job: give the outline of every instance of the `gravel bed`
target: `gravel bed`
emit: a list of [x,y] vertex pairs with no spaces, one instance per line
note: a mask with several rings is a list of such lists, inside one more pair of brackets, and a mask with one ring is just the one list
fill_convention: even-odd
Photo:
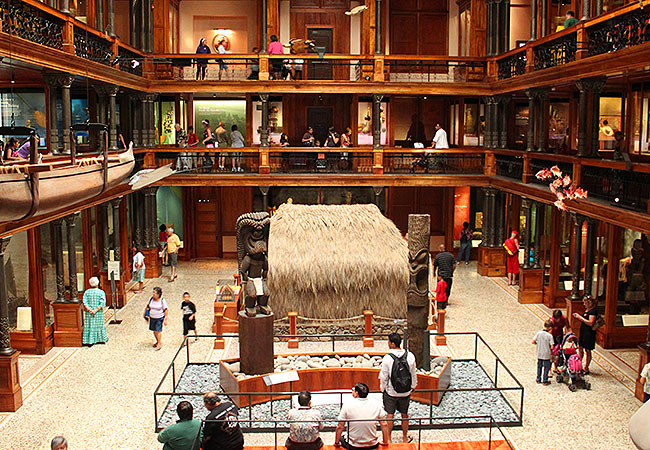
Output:
[[[432,419],[429,420],[430,406],[412,401],[409,410],[409,417],[426,417],[422,425],[439,425],[450,424],[459,425],[485,422],[485,418],[462,418],[466,416],[491,416],[498,422],[515,425],[518,419],[516,414],[511,406],[499,391],[482,392],[446,392],[440,404],[431,409]],[[220,391],[218,364],[195,364],[187,366],[180,378],[176,390],[180,392],[195,392]],[[479,388],[494,387],[492,382],[480,365],[474,361],[452,361],[450,389],[459,388]],[[285,418],[291,406],[290,400],[273,400],[273,414],[271,414],[269,402],[251,407],[245,407],[240,410],[240,420],[263,420],[272,417],[279,419]],[[201,418],[207,416],[207,410],[204,408],[201,395],[187,397],[179,396],[172,397],[167,405],[159,422],[161,428],[177,421],[175,409],[179,401],[188,400],[193,404],[195,417]],[[340,408],[337,400],[336,404],[320,405],[316,407],[320,412],[327,426],[334,426]],[[254,422],[251,427],[260,428],[273,428],[273,422]],[[280,427],[286,426],[286,423],[280,423]],[[241,425],[248,427],[247,422]]]

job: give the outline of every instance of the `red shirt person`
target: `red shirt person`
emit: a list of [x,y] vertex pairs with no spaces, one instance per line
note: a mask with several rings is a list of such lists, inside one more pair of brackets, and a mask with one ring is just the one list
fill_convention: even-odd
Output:
[[519,272],[519,262],[518,255],[519,251],[518,232],[514,229],[511,234],[511,237],[504,242],[503,246],[506,252],[506,266],[508,277],[508,285],[514,285],[516,280],[516,276]]
[[569,325],[567,320],[560,310],[555,310],[551,318],[552,326],[551,334],[556,344],[561,344],[565,333],[565,330]]
[[438,309],[446,309],[447,305],[447,300],[448,300],[446,292],[447,288],[447,284],[442,277],[439,275],[437,276],[438,281],[436,287],[436,300]]

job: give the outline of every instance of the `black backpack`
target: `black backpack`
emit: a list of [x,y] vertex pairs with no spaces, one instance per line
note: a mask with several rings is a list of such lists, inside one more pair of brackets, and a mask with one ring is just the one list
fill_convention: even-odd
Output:
[[399,357],[392,353],[389,353],[393,360],[393,362],[390,380],[394,390],[398,393],[405,393],[411,390],[412,381],[411,374],[407,359],[408,357],[408,351],[405,350],[403,355]]

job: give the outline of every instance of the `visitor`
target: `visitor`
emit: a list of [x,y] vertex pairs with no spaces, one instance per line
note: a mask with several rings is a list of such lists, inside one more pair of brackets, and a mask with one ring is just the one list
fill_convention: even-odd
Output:
[[302,146],[305,147],[314,147],[315,145],[315,139],[313,135],[313,129],[310,125],[306,131],[302,138]]
[[347,148],[351,146],[351,129],[350,127],[346,127],[345,132],[341,135],[340,140],[340,146],[344,148]]
[[169,282],[173,282],[177,278],[177,274],[176,269],[178,258],[178,251],[181,245],[180,238],[174,233],[174,229],[170,226],[167,230],[167,251],[169,264],[171,267],[171,272]]
[[[352,169],[352,165],[350,161],[348,152],[342,152],[340,157],[339,166],[340,171],[348,171]],[[351,127],[346,127],[345,131],[340,137],[340,146],[343,148],[349,148],[351,145]]]
[[508,281],[508,285],[515,285],[517,280],[517,276],[519,272],[519,252],[518,231],[513,230],[509,239],[506,240],[503,244],[506,254],[506,268]]
[[[29,160],[31,152],[31,138],[26,139],[21,145],[17,140],[12,141],[13,138],[10,138],[8,146],[8,160]],[[35,141],[37,144],[40,139],[38,135],[35,135]]]
[[650,383],[648,383],[648,378],[650,374],[650,361],[643,368],[640,374],[640,382],[644,389],[644,403],[650,399]]
[[465,264],[468,265],[469,264],[470,254],[472,246],[472,241],[473,233],[470,227],[469,222],[465,221],[463,224],[463,229],[461,230],[459,238],[460,242],[460,249],[458,254],[457,263],[460,264],[464,254],[465,258]]
[[[222,76],[222,71],[227,71],[228,67],[224,60],[222,59],[218,59],[219,67],[219,80],[221,80]],[[225,41],[225,39],[223,39],[219,41],[217,48],[217,53],[222,54],[226,54]]]
[[123,150],[127,149],[127,145],[126,145],[122,129],[121,129],[120,125],[116,125],[116,133],[117,145],[118,149]]
[[[259,78],[259,58],[257,57],[254,59],[248,60],[251,65],[251,72],[249,76],[248,77],[249,80],[258,80]],[[259,48],[255,47],[252,49],[252,53],[256,55],[259,55]]]
[[289,435],[284,446],[289,450],[317,450],[323,447],[323,442],[319,434],[319,430],[323,429],[324,426],[320,412],[311,408],[311,393],[308,391],[301,391],[297,398],[299,407],[291,409],[288,414],[287,419],[289,422]]
[[10,161],[8,160],[23,159],[13,155],[17,152],[17,151],[20,145],[18,140],[12,137],[7,142],[5,146],[5,160]]
[[[232,148],[241,148],[245,147],[245,141],[242,133],[238,130],[238,126],[234,123],[231,127],[231,132],[230,139]],[[242,152],[236,152],[232,154],[232,172],[241,172],[245,171],[241,168],[241,162]]]
[[615,140],[614,154],[613,155],[614,160],[623,161],[625,162],[625,168],[627,171],[631,170],[631,160],[627,151],[627,147],[624,133],[619,130],[615,131],[613,136]]
[[447,288],[447,284],[442,276],[438,275],[437,280],[435,298],[437,306],[437,309],[446,309],[447,305],[447,296],[446,292]]
[[453,274],[456,267],[456,260],[452,253],[446,251],[445,245],[441,244],[439,247],[439,252],[435,257],[433,262],[434,274],[436,273],[441,276],[447,285],[446,292],[447,301],[449,301],[453,279]]
[[[304,59],[300,58],[298,59],[294,59],[293,62],[294,80],[301,80],[303,79],[303,75]],[[290,53],[294,53],[293,49]]]
[[155,350],[160,350],[162,347],[162,335],[163,325],[167,326],[168,306],[166,301],[162,296],[162,289],[159,287],[154,287],[152,296],[149,300],[143,314],[144,319],[149,321],[149,328],[153,333],[156,341],[153,346]]
[[183,313],[183,337],[187,338],[190,330],[194,330],[195,337],[194,342],[198,341],[198,335],[196,329],[196,307],[194,303],[190,300],[190,295],[188,292],[184,292],[183,296],[183,300],[181,305],[181,309]]
[[336,133],[335,129],[332,125],[328,130],[328,135],[325,143],[325,147],[339,147],[340,145],[340,137],[338,133]]
[[238,411],[237,407],[230,401],[221,402],[221,399],[213,392],[209,392],[204,395],[204,406],[209,412],[205,420],[201,450],[242,450],[244,446],[244,437],[237,419]]
[[289,147],[290,145],[288,138],[286,134],[283,130],[280,136],[279,142],[281,147]]
[[589,368],[592,358],[592,352],[595,348],[596,336],[597,332],[593,330],[593,326],[596,321],[598,315],[597,310],[597,300],[588,295],[583,298],[585,310],[584,314],[573,313],[573,317],[577,319],[581,322],[579,336],[579,348],[578,348],[581,359],[586,357],[584,365],[584,374],[590,374]]
[[196,147],[198,144],[198,137],[194,131],[194,130],[193,126],[188,126],[187,135],[187,146],[190,147]]
[[435,128],[436,132],[433,138],[431,148],[440,149],[449,149],[449,146],[446,131],[442,128],[440,123],[436,123]]
[[537,373],[536,382],[545,385],[550,385],[549,377],[548,377],[551,365],[551,355],[553,344],[553,338],[550,332],[552,330],[553,324],[551,320],[546,320],[544,323],[544,329],[537,332],[532,342],[536,346],[537,356]]
[[207,148],[214,148],[214,143],[217,141],[213,135],[209,120],[207,119],[202,120],[202,125],[204,129],[202,144]]
[[[334,446],[352,450],[368,450],[378,448],[380,441],[377,431],[377,422],[379,422],[382,430],[381,445],[388,445],[389,438],[387,425],[385,421],[386,413],[378,401],[368,398],[369,388],[365,383],[357,383],[352,389],[352,401],[344,403],[338,417],[338,423],[336,428]],[[347,422],[347,437],[342,437]]]
[[[279,41],[276,35],[270,35],[270,42],[268,46],[268,55],[280,55],[284,54],[284,50],[282,45]],[[271,62],[273,70],[273,79],[281,79],[283,64],[283,60],[278,58],[274,59],[271,59]]]
[[51,450],[67,450],[68,448],[68,442],[66,438],[62,436],[57,436],[52,439],[50,444]]
[[579,21],[575,18],[575,14],[574,11],[570,10],[566,13],[564,25],[564,29],[566,29],[577,24]]
[[133,247],[132,251],[133,253],[133,280],[138,283],[138,289],[133,292],[139,293],[143,291],[144,284],[145,278],[145,258],[144,256],[137,247]]
[[168,236],[167,233],[167,227],[164,223],[159,226],[159,242],[160,250],[162,257],[162,261],[163,265],[168,265],[167,244],[167,240]]
[[106,296],[104,291],[99,288],[99,279],[93,276],[89,281],[90,288],[85,291],[83,296],[84,322],[82,341],[83,345],[91,346],[97,343],[106,343],[108,339],[107,335],[103,309],[106,305]]
[[200,435],[201,421],[197,419],[193,419],[193,405],[188,401],[180,401],[176,409],[179,419],[175,424],[170,425],[165,428],[158,434],[157,438],[159,442],[164,444],[163,450],[198,450],[200,443]]
[[551,334],[553,338],[555,344],[561,345],[564,335],[568,331],[569,325],[568,321],[560,309],[554,310],[550,319],[552,323],[552,327]]
[[[228,147],[228,134],[225,128],[225,125],[223,121],[220,121],[217,128],[214,133],[216,138],[217,144],[217,148],[224,149]],[[225,169],[225,165],[226,151],[219,151],[218,156],[218,164],[219,170],[224,171]]]
[[[206,77],[206,75],[208,60],[203,58],[199,59],[198,58],[195,60],[197,69],[196,74],[196,80],[204,80]],[[198,46],[196,50],[196,54],[210,54],[211,52],[209,47],[206,43],[206,38],[201,38]]]
[[411,119],[412,121],[406,136],[406,140],[409,147],[413,148],[415,143],[420,143],[422,144],[426,142],[426,135],[424,125],[419,119],[418,114],[413,114]]
[[414,355],[405,349],[400,349],[402,338],[398,333],[390,333],[388,339],[389,353],[383,357],[379,377],[383,400],[383,407],[388,419],[386,424],[389,444],[392,440],[391,436],[395,411],[399,411],[401,415],[402,442],[406,443],[411,442],[412,438],[408,436],[408,412],[411,392],[417,385],[416,363]]

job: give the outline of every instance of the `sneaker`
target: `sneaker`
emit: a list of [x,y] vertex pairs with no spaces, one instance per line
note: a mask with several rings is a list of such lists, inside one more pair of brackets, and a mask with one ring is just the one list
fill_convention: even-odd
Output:
[[466,265],[468,265],[470,263],[466,261],[465,264]]
[[547,386],[551,384],[551,382],[549,381],[542,383],[544,386]]

